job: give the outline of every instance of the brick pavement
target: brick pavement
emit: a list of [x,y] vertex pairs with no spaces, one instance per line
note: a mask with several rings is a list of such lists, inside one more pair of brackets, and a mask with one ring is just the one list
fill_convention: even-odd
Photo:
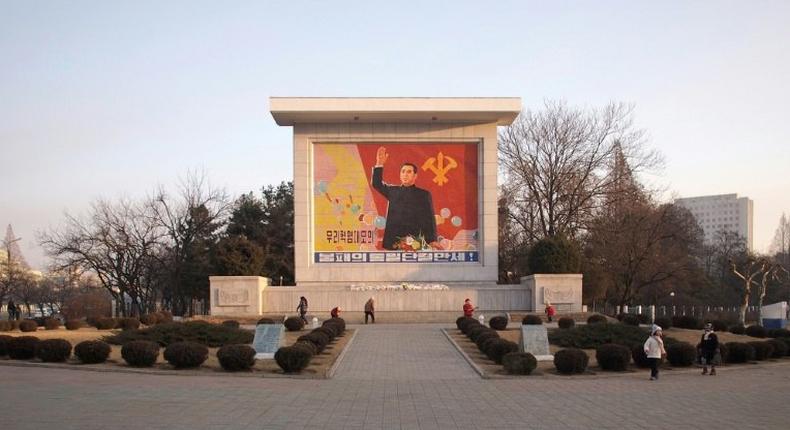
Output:
[[[725,368],[715,377],[704,377],[697,374],[664,372],[660,381],[649,382],[642,373],[615,377],[530,378],[514,380],[481,380],[469,369],[461,371],[459,358],[436,357],[456,352],[434,344],[447,340],[432,333],[433,326],[413,327],[416,331],[405,334],[395,326],[362,327],[333,381],[227,377],[144,375],[0,366],[0,415],[6,429],[104,429],[109,427],[159,429],[373,429],[606,428],[642,428],[649,429],[684,428],[722,428],[785,429],[789,427],[785,406],[790,395],[790,364]],[[418,358],[423,352],[443,363],[436,366]],[[388,364],[375,372],[366,364],[372,360]],[[400,356],[407,351],[417,355],[413,360]]]

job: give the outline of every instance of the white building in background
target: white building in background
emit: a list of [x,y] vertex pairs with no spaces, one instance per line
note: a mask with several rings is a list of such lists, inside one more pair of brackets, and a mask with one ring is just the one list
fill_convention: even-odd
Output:
[[701,196],[676,199],[674,203],[686,208],[692,213],[703,230],[706,242],[711,243],[719,231],[735,232],[745,239],[748,249],[753,251],[753,201],[746,197],[740,197],[736,194],[722,194],[724,195]]

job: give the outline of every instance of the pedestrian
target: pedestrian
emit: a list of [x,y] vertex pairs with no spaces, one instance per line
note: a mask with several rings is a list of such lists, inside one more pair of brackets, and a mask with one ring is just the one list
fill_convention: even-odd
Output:
[[299,303],[296,309],[299,314],[301,319],[306,325],[308,322],[306,316],[308,308],[308,302],[306,298],[307,297],[301,296],[300,299]]
[[548,322],[552,322],[552,320],[556,312],[555,308],[549,303],[551,302],[546,302],[545,308],[544,312],[546,313]]
[[659,375],[658,366],[660,361],[666,354],[664,347],[664,343],[662,339],[662,330],[660,326],[654,324],[651,329],[651,333],[644,345],[644,350],[651,369],[651,375],[650,380],[657,380]]
[[368,301],[366,302],[364,306],[365,320],[365,324],[369,323],[368,322],[368,316],[370,316],[372,323],[375,324],[375,318],[374,314],[375,310],[374,305],[374,298],[370,297]]
[[18,319],[17,318],[16,314],[18,310],[13,300],[9,300],[7,307],[8,311],[8,319],[9,321],[14,320]]
[[463,313],[465,317],[473,317],[474,312],[477,308],[478,307],[474,307],[470,299],[466,297],[463,307]]
[[702,375],[708,374],[708,366],[711,366],[710,375],[712,376],[716,375],[716,371],[715,367],[720,356],[718,337],[714,331],[711,323],[707,323],[704,328],[704,330],[699,347],[700,351],[701,361],[703,365],[703,370]]
[[341,308],[339,307],[335,307],[331,310],[330,314],[332,318],[339,318],[340,312],[341,312]]

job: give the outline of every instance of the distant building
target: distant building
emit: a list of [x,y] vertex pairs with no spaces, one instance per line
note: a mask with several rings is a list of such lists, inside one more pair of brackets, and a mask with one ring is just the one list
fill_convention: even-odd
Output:
[[686,208],[692,213],[703,230],[706,242],[711,243],[719,231],[735,232],[744,239],[749,250],[753,250],[753,201],[746,197],[740,197],[736,194],[722,194],[724,195],[701,196],[677,199],[674,203]]

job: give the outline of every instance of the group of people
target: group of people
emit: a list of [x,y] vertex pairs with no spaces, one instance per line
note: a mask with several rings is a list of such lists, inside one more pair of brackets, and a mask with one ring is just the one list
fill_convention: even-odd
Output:
[[[698,359],[703,368],[702,375],[716,375],[716,366],[722,362],[718,338],[711,323],[707,323],[704,327],[700,342],[697,346]],[[650,365],[651,371],[650,381],[658,379],[659,373],[658,366],[662,358],[666,356],[663,339],[663,332],[661,327],[654,324],[651,329],[651,333],[644,345],[644,351]]]
[[[364,306],[365,324],[368,324],[368,320],[370,319],[371,323],[375,323],[375,300],[371,296]],[[305,296],[301,296],[299,303],[296,309],[304,323],[307,324],[308,322],[306,315],[308,311],[308,301]],[[342,310],[340,307],[333,307],[330,312],[330,316],[333,318],[339,318]]]
[[8,320],[19,320],[20,318],[20,307],[16,305],[15,304],[13,300],[9,300],[7,307],[8,313]]

